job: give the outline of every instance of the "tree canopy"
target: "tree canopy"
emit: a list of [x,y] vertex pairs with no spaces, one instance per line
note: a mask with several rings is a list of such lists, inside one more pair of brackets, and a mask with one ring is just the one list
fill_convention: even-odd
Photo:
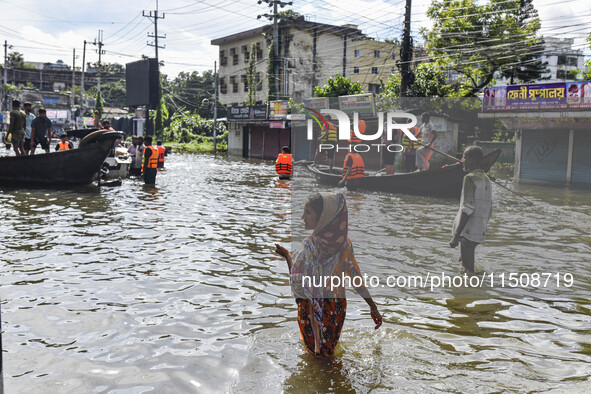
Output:
[[473,96],[492,83],[496,75],[500,74],[511,77],[515,82],[527,82],[540,77],[541,73],[545,71],[545,66],[538,61],[538,57],[543,51],[543,41],[536,36],[541,24],[530,0],[491,0],[481,4],[476,0],[434,0],[426,13],[434,21],[432,29],[423,31],[429,53],[438,65],[458,75],[458,79],[450,82],[450,91],[462,96]]
[[352,83],[348,78],[344,77],[337,73],[333,78],[328,78],[327,83],[323,86],[316,86],[314,89],[314,97],[335,97],[349,95],[359,94],[363,93],[361,85],[359,82]]

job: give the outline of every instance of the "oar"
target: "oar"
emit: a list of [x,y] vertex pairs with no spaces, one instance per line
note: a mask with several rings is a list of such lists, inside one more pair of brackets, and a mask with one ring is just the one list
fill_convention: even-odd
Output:
[[[495,177],[488,175],[491,180],[496,184],[501,187],[507,190],[528,202],[529,204],[534,205],[534,203],[529,200],[522,195],[516,192],[497,182]],[[434,151],[449,158],[458,162],[458,163],[462,163],[462,160],[458,159],[455,157],[445,153],[439,150],[426,145],[420,142],[417,142],[418,144]]]

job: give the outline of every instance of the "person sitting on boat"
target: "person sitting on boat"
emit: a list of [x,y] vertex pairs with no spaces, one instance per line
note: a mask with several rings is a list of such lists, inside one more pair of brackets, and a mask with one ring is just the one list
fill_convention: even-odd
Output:
[[326,130],[323,125],[322,133],[317,140],[319,144],[328,144],[333,146],[333,148],[324,150],[329,165],[329,169],[331,173],[334,165],[336,147],[338,143],[337,128],[332,122],[326,122]]
[[363,178],[365,173],[365,165],[361,154],[354,151],[352,152],[350,151],[345,157],[343,167],[342,178],[338,184],[340,187],[345,186],[350,179]]
[[107,120],[102,121],[101,130],[116,131],[110,126],[110,122]]
[[420,133],[422,137],[421,147],[416,150],[416,166],[419,171],[429,171],[429,160],[433,152],[430,148],[432,148],[435,141],[437,137],[437,135],[430,120],[430,114],[426,112],[421,115],[422,124],[420,128]]
[[163,144],[161,140],[158,140],[157,142],[157,146],[159,154],[158,161],[158,168],[163,168],[164,166],[165,157],[166,153],[166,148],[161,144]]
[[449,244],[452,249],[461,243],[460,260],[467,271],[474,272],[474,260],[475,247],[484,241],[487,230],[487,226],[492,210],[492,188],[490,179],[480,165],[483,155],[482,149],[477,146],[470,146],[465,149],[463,156],[463,168],[468,174],[464,175],[459,209],[453,224],[452,231],[453,236]]
[[293,167],[291,151],[288,146],[284,146],[281,153],[279,153],[275,166],[276,171],[280,179],[290,179],[292,175],[293,171]]
[[55,146],[55,151],[60,151],[69,150],[73,149],[73,145],[71,141],[68,140],[68,137],[66,133],[62,133],[60,137],[61,137],[61,141]]

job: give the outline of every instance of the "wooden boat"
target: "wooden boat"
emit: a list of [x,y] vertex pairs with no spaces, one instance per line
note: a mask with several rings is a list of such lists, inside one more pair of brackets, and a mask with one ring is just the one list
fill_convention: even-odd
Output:
[[94,180],[116,139],[124,137],[124,133],[101,130],[92,133],[81,140],[77,149],[23,156],[0,157],[0,185],[43,187],[55,188],[89,184]]
[[[401,173],[389,175],[372,175],[347,181],[347,188],[351,190],[361,190],[438,197],[459,197],[461,193],[463,178],[465,174],[462,163],[457,163],[423,172]],[[308,164],[309,169],[320,183],[330,186],[337,187],[342,177],[342,169],[333,168],[334,173],[329,173],[327,166],[316,167]],[[482,158],[481,167],[487,172],[500,155],[501,151],[497,149]]]

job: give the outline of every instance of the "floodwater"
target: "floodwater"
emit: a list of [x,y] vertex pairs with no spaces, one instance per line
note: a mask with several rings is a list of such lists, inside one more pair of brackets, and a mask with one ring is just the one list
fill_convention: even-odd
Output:
[[[271,163],[218,159],[200,155],[172,155],[157,178],[157,188],[144,188],[139,180],[126,180],[120,188],[83,188],[72,191],[0,189],[0,201],[3,211],[0,286],[5,389],[7,393],[81,393],[298,392],[547,391],[590,392],[591,384],[591,190],[518,186],[518,190],[534,203],[533,207],[495,186],[495,202],[487,241],[477,248],[477,265],[486,272],[572,274],[572,287],[555,288],[543,296],[528,290],[506,292],[494,286],[474,294],[456,287],[439,291],[371,288],[384,318],[384,326],[375,332],[366,304],[351,292],[346,321],[334,362],[311,357],[302,347],[285,263],[269,250],[274,241],[295,246],[302,240],[300,199],[291,196],[329,190],[317,184],[302,168],[297,171],[298,181],[277,181]],[[407,196],[346,192],[349,208],[350,234],[361,269],[382,279],[390,275],[438,273],[461,275],[457,249],[449,249],[450,228],[459,201]],[[499,181],[512,188],[510,180]]]

